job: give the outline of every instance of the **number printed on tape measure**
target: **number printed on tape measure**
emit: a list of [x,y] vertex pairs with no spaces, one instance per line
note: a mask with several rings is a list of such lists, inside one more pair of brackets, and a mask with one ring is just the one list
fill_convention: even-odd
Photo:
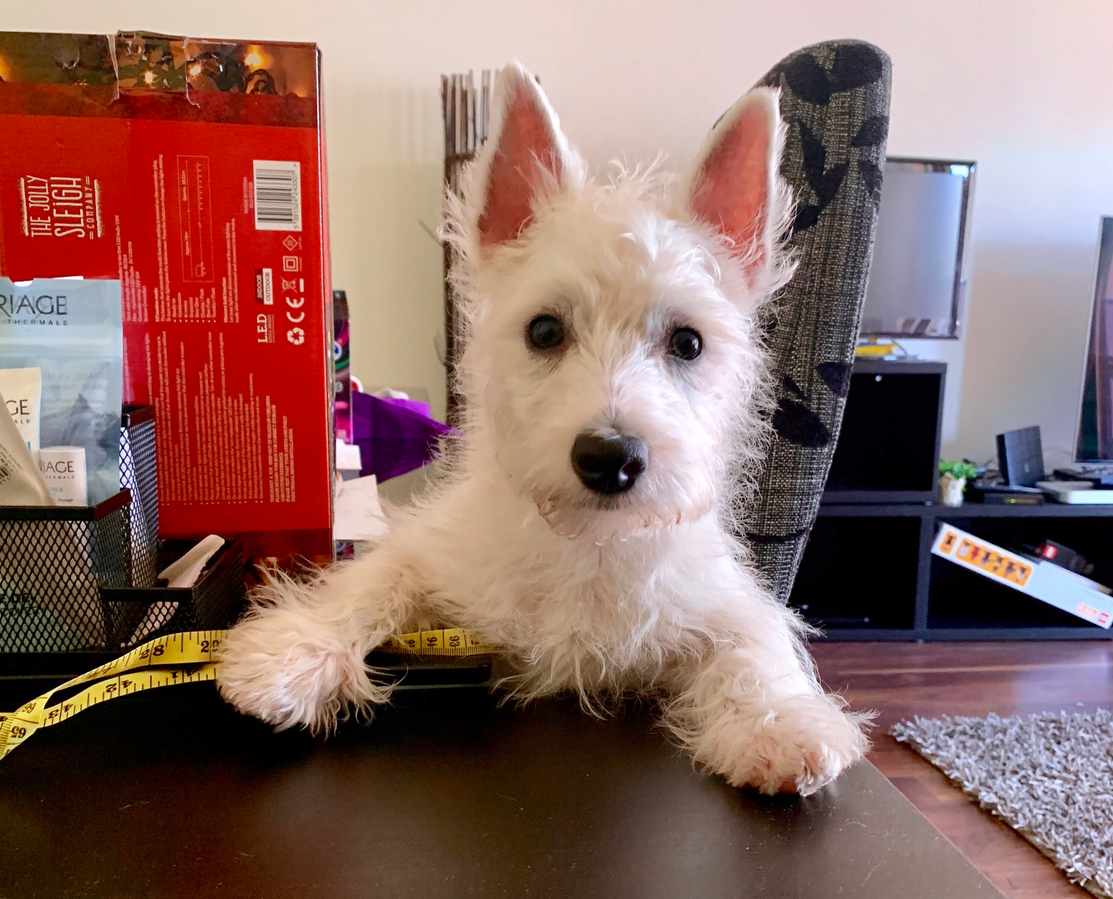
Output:
[[391,638],[379,647],[377,651],[391,653],[409,653],[435,657],[462,657],[491,654],[496,651],[495,647],[484,642],[471,630],[457,628],[426,630]]

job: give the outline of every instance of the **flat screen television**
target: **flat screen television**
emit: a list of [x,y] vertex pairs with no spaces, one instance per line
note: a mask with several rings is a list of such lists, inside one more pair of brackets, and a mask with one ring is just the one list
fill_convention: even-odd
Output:
[[1113,465],[1113,217],[1105,217],[1101,220],[1098,255],[1081,395],[1079,425],[1075,448],[1075,463],[1079,465]]
[[970,223],[976,165],[973,161],[941,160],[889,157],[886,161],[870,276],[859,329],[862,337],[931,338],[958,338],[965,302],[970,254]]

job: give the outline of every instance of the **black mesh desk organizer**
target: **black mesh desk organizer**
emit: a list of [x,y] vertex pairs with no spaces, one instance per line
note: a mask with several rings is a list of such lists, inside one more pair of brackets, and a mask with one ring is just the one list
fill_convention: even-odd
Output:
[[158,543],[158,485],[154,411],[150,406],[125,409],[121,423],[121,492],[92,507],[0,507],[0,680],[68,676],[81,672],[155,636],[186,630],[226,628],[241,610],[244,594],[244,566],[239,543],[226,542],[193,589],[171,590],[157,586],[157,572],[192,545]]

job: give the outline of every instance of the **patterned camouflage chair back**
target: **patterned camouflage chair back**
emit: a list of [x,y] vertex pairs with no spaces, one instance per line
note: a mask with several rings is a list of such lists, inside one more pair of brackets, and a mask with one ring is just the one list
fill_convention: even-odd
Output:
[[758,482],[758,493],[748,516],[747,535],[758,564],[782,601],[787,599],[820,502],[840,428],[870,264],[880,195],[889,118],[891,67],[887,55],[867,42],[833,41],[810,46],[782,60],[761,82],[781,89],[781,109],[788,131],[781,170],[798,204],[790,244],[799,262],[798,272],[770,309],[767,326],[777,405],[773,416],[774,434]]

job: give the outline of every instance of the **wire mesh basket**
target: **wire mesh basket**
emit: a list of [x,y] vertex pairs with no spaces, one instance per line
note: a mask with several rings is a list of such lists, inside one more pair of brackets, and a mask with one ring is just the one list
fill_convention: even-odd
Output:
[[[56,642],[49,642],[41,632],[19,631],[35,639],[24,639],[24,645],[33,648],[10,652],[0,651],[0,708],[21,703],[66,679],[104,664],[135,645],[163,635],[192,630],[224,629],[233,623],[242,610],[245,598],[245,566],[241,543],[227,542],[211,560],[194,587],[187,589],[100,586],[99,599],[105,636],[101,644],[88,644],[76,649],[65,650]],[[170,543],[159,548],[158,564],[165,566],[182,554],[191,544]]]
[[[241,544],[237,541],[226,541],[213,557],[193,588],[141,587],[102,587],[100,591],[107,628],[107,643],[116,650],[126,650],[142,642],[167,634],[200,629],[222,629],[230,626],[242,609],[245,593],[245,569]],[[165,543],[160,550],[160,566],[168,565],[190,548],[192,543]]]
[[121,419],[121,492],[94,506],[0,507],[0,653],[76,652],[105,650],[114,645],[110,640],[111,622],[100,597],[100,588],[155,587],[157,576],[158,528],[154,409],[145,406],[126,408]]
[[226,541],[191,589],[169,589],[158,585],[158,572],[192,547],[189,542],[158,543],[158,483],[154,409],[145,406],[125,408],[121,424],[121,492],[94,507],[0,507],[0,694],[13,695],[86,671],[144,641],[167,634],[196,629],[221,629],[231,625],[242,609],[246,591],[242,544]]
[[107,630],[99,595],[100,585],[127,586],[132,571],[130,493],[125,490],[94,507],[0,507],[0,652],[59,652],[98,649],[106,646]]
[[120,445],[121,488],[130,491],[132,499],[129,514],[131,524],[132,568],[128,583],[134,586],[154,585],[157,577],[158,525],[158,475],[155,436],[155,414],[152,406],[131,406],[124,409],[122,417]]

